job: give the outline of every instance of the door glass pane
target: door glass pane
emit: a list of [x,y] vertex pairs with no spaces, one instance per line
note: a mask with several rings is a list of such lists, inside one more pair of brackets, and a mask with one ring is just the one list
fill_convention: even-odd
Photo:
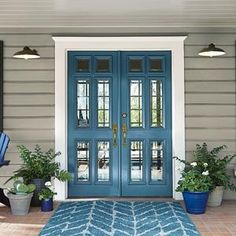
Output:
[[143,126],[142,113],[142,80],[131,80],[130,85],[130,126],[133,127],[141,127]]
[[163,142],[157,141],[152,141],[151,144],[151,180],[154,181],[162,180],[163,178]]
[[89,82],[87,81],[78,81],[77,84],[77,113],[78,123],[78,127],[88,127],[89,125]]
[[143,142],[141,141],[131,141],[130,146],[130,169],[131,177],[130,175],[131,181],[142,181],[143,179]]
[[156,80],[152,80],[151,83],[151,127],[159,127],[163,126],[163,103],[162,98],[163,100],[162,89],[162,84],[161,82]]
[[77,143],[77,157],[78,175],[78,181],[89,181],[89,162],[90,158],[89,147],[89,142],[83,141]]
[[141,59],[130,59],[128,60],[129,72],[142,72],[143,70],[143,60]]
[[97,117],[98,123],[98,127],[110,127],[110,119],[109,100],[109,81],[107,80],[99,80],[98,83],[98,112]]
[[109,142],[107,141],[101,141],[97,143],[98,153],[97,161],[98,161],[98,181],[109,181],[109,169],[110,159]]
[[162,71],[162,61],[161,59],[151,58],[149,60],[149,72],[158,72]]
[[88,59],[83,59],[79,58],[81,59],[77,59],[77,72],[90,72],[90,60]]
[[108,59],[97,59],[96,62],[96,72],[110,72],[110,60]]

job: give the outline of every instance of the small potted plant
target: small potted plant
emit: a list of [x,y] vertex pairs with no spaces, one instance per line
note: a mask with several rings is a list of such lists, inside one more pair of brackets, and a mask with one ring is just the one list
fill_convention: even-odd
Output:
[[7,189],[6,194],[6,195],[9,199],[11,208],[11,211],[13,215],[24,215],[28,214],[29,210],[30,203],[33,195],[33,193],[36,187],[34,184],[25,185],[22,181],[18,180],[16,180],[13,185],[13,188]]
[[185,164],[185,168],[182,172],[182,176],[178,183],[178,187],[177,187],[176,191],[182,192],[186,209],[187,212],[193,214],[201,214],[205,213],[206,208],[209,194],[209,191],[213,188],[213,184],[211,179],[209,175],[208,167],[208,163],[201,163],[196,161],[189,163],[191,162],[184,161],[180,159],[177,157],[175,157],[176,159]]
[[41,211],[45,212],[52,211],[53,209],[53,196],[57,194],[53,191],[53,190],[51,182],[49,182],[49,181],[45,183],[45,188],[44,188],[39,192],[38,197],[39,195],[39,200],[41,200]]
[[208,206],[220,206],[222,202],[223,194],[224,189],[229,189],[233,191],[235,191],[236,190],[236,186],[235,185],[231,183],[231,176],[228,174],[227,169],[227,165],[234,159],[236,155],[227,155],[223,157],[219,156],[221,151],[223,151],[226,147],[226,145],[219,146],[212,149],[213,150],[208,150],[206,142],[201,145],[197,144],[196,149],[193,154],[195,159],[199,161],[197,162],[204,163],[208,163],[208,167],[209,175],[212,180],[213,184],[213,188],[209,195],[208,204]]
[[38,197],[38,194],[44,186],[45,182],[50,181],[53,177],[61,181],[67,181],[71,180],[71,176],[69,172],[60,168],[60,163],[55,161],[55,158],[62,154],[59,152],[55,153],[53,149],[49,149],[48,151],[44,152],[40,146],[36,145],[34,150],[32,151],[22,145],[17,147],[21,159],[23,163],[20,169],[14,172],[14,176],[7,180],[8,181],[14,178],[18,177],[22,177],[26,184],[32,183],[36,185],[36,189],[31,204],[33,206],[40,206],[40,201]]

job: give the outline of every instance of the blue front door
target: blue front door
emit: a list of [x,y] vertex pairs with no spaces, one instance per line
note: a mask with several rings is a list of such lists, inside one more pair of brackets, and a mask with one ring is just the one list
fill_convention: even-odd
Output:
[[68,55],[68,167],[74,178],[68,185],[68,197],[117,196],[172,196],[172,176],[171,165],[172,161],[171,146],[171,53],[167,51],[112,52],[108,51],[70,51]]

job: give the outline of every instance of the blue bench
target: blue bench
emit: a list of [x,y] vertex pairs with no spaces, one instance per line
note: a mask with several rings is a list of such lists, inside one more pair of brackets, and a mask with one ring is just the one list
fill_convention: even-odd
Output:
[[10,141],[10,140],[9,136],[4,133],[0,133],[0,167],[4,165],[8,165],[10,161],[4,160],[5,154],[8,147],[8,145]]

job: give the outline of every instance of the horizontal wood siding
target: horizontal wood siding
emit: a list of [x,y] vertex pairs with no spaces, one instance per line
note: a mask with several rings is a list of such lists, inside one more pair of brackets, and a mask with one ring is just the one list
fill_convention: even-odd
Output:
[[[224,144],[228,146],[227,150],[221,153],[222,156],[236,153],[236,123],[235,68],[235,47],[236,33],[232,33],[224,34],[219,32],[214,34],[208,33],[203,34],[197,33],[189,34],[185,42],[185,96],[186,150],[186,156],[188,160],[192,160],[192,151],[197,143],[200,144],[206,142],[210,148]],[[226,56],[211,58],[199,57],[197,54],[202,48],[207,46],[211,41],[226,51]],[[223,197],[227,199],[236,199],[236,194],[233,192],[227,191]],[[236,164],[236,160],[233,160],[231,164],[228,167],[229,174],[233,176],[233,169]],[[236,177],[232,177],[232,181],[235,182]]]
[[[0,185],[18,168],[21,162],[18,157],[16,145],[23,144],[31,148],[37,143],[42,145],[46,149],[54,146],[54,43],[50,34],[41,33],[16,34],[12,33],[0,33],[0,40],[4,40],[4,130],[11,136],[11,141],[6,158],[11,160],[11,166],[0,168]],[[199,33],[192,30],[185,41],[185,90],[186,156],[189,161],[192,157],[192,151],[197,143],[207,142],[210,148],[220,145],[225,144],[229,147],[222,155],[231,154],[236,153],[236,129],[235,65],[235,48],[236,32],[229,32]],[[26,61],[13,59],[11,54],[20,50],[25,44],[38,50],[41,56],[39,60]],[[210,42],[214,42],[218,47],[221,47],[226,51],[227,55],[217,58],[204,58],[197,55],[198,51],[207,46]],[[231,192],[226,192],[225,198],[232,198],[236,199],[236,194]],[[229,166],[229,173],[233,175],[233,169],[236,159]],[[235,181],[236,177],[231,180]]]
[[[23,144],[32,149],[37,144],[39,144],[46,150],[54,147],[54,118],[55,114],[54,101],[54,42],[50,34],[0,34],[0,40],[4,40],[4,118],[3,122],[4,126],[4,131],[10,136],[11,140],[6,158],[11,161],[9,166],[5,166],[0,169],[0,184],[1,186],[12,173],[20,167],[21,161],[18,155],[16,146],[22,144]],[[20,60],[12,58],[12,55],[17,51],[21,50],[26,44],[37,50],[42,57],[38,60]]]

